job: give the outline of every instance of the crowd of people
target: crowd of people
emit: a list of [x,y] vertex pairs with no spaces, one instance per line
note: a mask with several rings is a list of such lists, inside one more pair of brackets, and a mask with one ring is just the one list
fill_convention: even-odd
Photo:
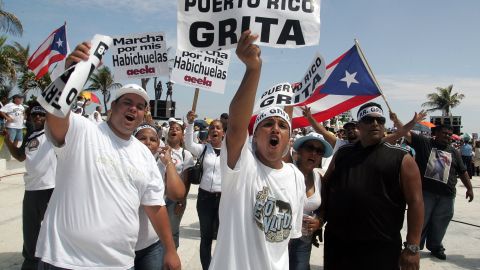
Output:
[[[100,106],[87,120],[83,108],[62,119],[49,113],[37,103],[28,112],[31,127],[24,139],[22,133],[24,117],[23,97],[17,94],[0,111],[0,115],[6,122],[6,145],[14,158],[25,162],[25,192],[23,204],[24,269],[180,269],[179,246],[180,226],[191,184],[199,184],[196,208],[200,227],[200,261],[203,269],[310,269],[312,246],[324,241],[324,269],[419,269],[420,261],[419,251],[425,247],[437,258],[446,260],[445,248],[442,243],[453,214],[458,176],[467,190],[465,196],[470,202],[475,198],[470,180],[475,171],[478,176],[479,142],[465,142],[458,151],[451,144],[452,129],[447,126],[436,126],[431,138],[413,133],[411,128],[426,116],[422,111],[404,125],[392,111],[388,114],[395,126],[395,132],[386,134],[386,114],[380,104],[369,102],[359,108],[355,121],[349,121],[335,134],[314,119],[308,107],[303,108],[303,113],[311,125],[308,130],[291,130],[291,108],[269,107],[258,113],[249,134],[249,126],[262,67],[261,49],[252,43],[259,37],[248,30],[240,36],[236,54],[245,67],[244,77],[230,104],[229,111],[210,123],[204,138],[195,129],[196,112],[189,111],[184,122],[172,118],[162,126],[156,125],[148,114],[149,95],[142,87],[132,84],[125,85],[116,91],[108,117],[103,122]],[[90,44],[85,42],[78,45],[65,62],[69,66],[88,58]],[[403,240],[400,234],[406,215],[407,233]],[[217,243],[212,255],[212,243],[216,238]]]

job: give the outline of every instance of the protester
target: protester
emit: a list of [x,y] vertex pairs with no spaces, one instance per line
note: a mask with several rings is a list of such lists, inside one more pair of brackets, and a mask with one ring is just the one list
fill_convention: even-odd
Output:
[[442,260],[446,260],[445,249],[442,242],[449,224],[454,214],[454,204],[456,192],[457,177],[459,177],[467,189],[465,196],[471,202],[474,197],[472,186],[467,172],[458,151],[451,146],[452,127],[444,125],[437,125],[433,131],[434,139],[411,133],[406,134],[406,138],[409,143],[416,151],[416,160],[423,178],[423,198],[425,206],[425,213],[424,222],[420,247],[423,248],[426,242],[426,247],[430,250],[432,255]]
[[475,171],[474,175],[480,176],[480,141],[476,141],[475,143],[474,158],[474,171]]
[[102,106],[96,106],[95,110],[89,117],[90,120],[95,123],[98,124],[102,123],[103,121],[101,113],[102,111]]
[[473,147],[469,142],[469,138],[465,138],[467,139],[463,139],[460,148],[461,157],[464,165],[467,170],[468,176],[469,174],[469,179],[472,179],[473,173],[473,163],[472,165],[473,157]]
[[259,269],[271,270],[276,269],[288,269],[288,243],[291,238],[297,238],[301,236],[302,215],[305,196],[305,187],[303,174],[293,165],[283,163],[282,158],[288,151],[291,129],[289,117],[282,109],[274,107],[266,109],[258,114],[254,125],[252,143],[250,148],[248,134],[248,126],[252,112],[261,69],[260,48],[252,43],[259,37],[246,30],[240,37],[236,51],[239,58],[246,66],[245,75],[230,105],[229,114],[230,118],[226,137],[221,150],[222,196],[220,207],[220,228],[218,234],[218,239],[210,269],[240,269],[244,270]]
[[204,154],[203,165],[203,172],[198,191],[197,205],[196,206],[199,219],[201,239],[200,244],[200,261],[204,270],[208,269],[211,259],[211,254],[212,242],[218,230],[218,215],[221,191],[220,152],[221,145],[224,135],[222,123],[220,120],[213,120],[210,124],[208,130],[208,143],[200,144],[194,142],[193,133],[195,116],[195,112],[189,111],[186,116],[187,122],[185,136],[185,148],[198,158]]
[[293,147],[297,154],[297,158],[295,163],[297,167],[303,174],[305,178],[306,194],[306,198],[303,209],[302,237],[297,239],[291,239],[289,245],[289,262],[290,270],[303,270],[310,269],[310,257],[312,246],[312,237],[314,237],[314,233],[322,227],[323,223],[318,217],[315,211],[319,208],[321,201],[320,191],[321,183],[321,179],[324,172],[319,167],[323,157],[328,157],[332,155],[333,150],[330,144],[318,133],[311,133],[295,141]]
[[228,127],[228,121],[229,117],[228,113],[222,113],[220,117],[220,121],[221,121],[224,128],[224,132],[226,132]]
[[[413,158],[403,149],[382,141],[385,129],[385,119],[380,105],[371,102],[361,106],[357,115],[359,141],[341,147],[335,155],[325,176],[322,194],[321,218],[325,217],[326,221],[324,251],[324,269],[400,269],[419,269],[419,259],[418,248],[423,220],[423,205],[419,170]],[[405,249],[401,250],[401,229],[403,225],[405,209],[407,205],[407,231]]]
[[[149,98],[145,90],[141,86],[129,84],[116,91],[116,97],[111,106],[111,115],[108,121],[98,125],[79,115],[68,113],[66,118],[59,118],[47,112],[46,133],[48,138],[52,143],[58,158],[57,172],[55,181],[56,185],[43,221],[37,245],[36,256],[42,259],[38,269],[131,269],[134,265],[134,249],[138,238],[139,226],[139,208],[142,206],[165,247],[164,268],[169,269],[180,269],[180,263],[172,238],[163,196],[164,187],[160,173],[152,154],[144,145],[131,135],[143,119]],[[67,59],[67,67],[72,63],[88,59],[90,43],[81,43]]]
[[18,146],[18,143],[23,141],[23,130],[25,113],[25,109],[23,105],[24,96],[18,94],[12,95],[12,101],[4,106],[0,110],[0,116],[5,119],[6,123],[6,127],[9,135],[9,140],[16,146]]
[[[176,120],[174,121],[170,121],[169,125],[169,129],[166,142],[170,149],[172,161],[177,174],[179,177],[175,179],[169,179],[169,175],[165,174],[167,181],[166,190],[167,188],[167,193],[174,187],[172,183],[175,180],[175,185],[183,184],[183,193],[179,196],[167,196],[166,202],[169,219],[171,225],[172,233],[176,248],[178,248],[179,244],[180,223],[185,210],[187,201],[186,199],[190,186],[186,178],[185,171],[187,168],[192,167],[194,163],[192,154],[187,150],[182,147],[184,144],[184,129],[181,121]],[[165,168],[165,163],[161,163],[159,167],[162,173],[168,172]]]
[[[157,129],[153,126],[143,122],[134,132],[134,136],[145,145],[158,160],[158,163],[161,173],[165,180],[166,191],[165,193],[167,198],[180,199],[184,197],[185,189],[181,179],[176,170],[176,163],[172,157],[172,148],[164,146],[159,137]],[[135,250],[135,270],[141,270],[162,269],[163,253],[165,249],[159,240],[157,235],[142,207],[139,208],[140,227],[138,239]]]
[[25,161],[25,166],[26,172],[24,176],[25,188],[22,211],[23,235],[24,240],[22,253],[24,260],[21,270],[38,269],[38,258],[35,258],[35,249],[40,228],[47,206],[55,184],[55,172],[57,160],[51,143],[46,138],[44,131],[44,124],[46,115],[46,111],[37,103],[31,108],[30,115],[31,121],[34,127],[32,133],[27,134],[20,148],[9,140],[4,140],[12,156],[21,162]]

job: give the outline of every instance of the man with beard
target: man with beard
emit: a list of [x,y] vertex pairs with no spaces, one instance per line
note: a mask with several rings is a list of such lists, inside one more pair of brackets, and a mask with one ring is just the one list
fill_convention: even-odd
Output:
[[[385,119],[380,105],[370,102],[360,107],[357,115],[358,123],[358,142],[340,148],[334,157],[325,177],[325,183],[322,187],[322,204],[320,208],[320,216],[326,220],[324,258],[326,270],[333,269],[408,269],[419,269],[419,247],[421,230],[423,223],[423,205],[419,170],[413,158],[403,149],[383,141]],[[404,211],[408,204],[407,219],[408,229],[403,251],[401,247],[401,230],[404,218]]]

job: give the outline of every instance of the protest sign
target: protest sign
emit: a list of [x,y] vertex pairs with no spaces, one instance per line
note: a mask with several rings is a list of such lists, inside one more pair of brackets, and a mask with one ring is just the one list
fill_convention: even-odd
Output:
[[230,59],[230,51],[204,51],[190,52],[177,50],[175,59],[171,75],[171,80],[176,83],[199,88],[218,93],[224,93]]
[[162,75],[168,75],[168,62],[166,41],[164,33],[159,32],[157,33],[146,33],[121,36],[117,36],[113,37],[112,59],[114,75],[115,75],[116,79],[122,79],[143,78],[154,77]]
[[46,88],[42,90],[41,95],[38,99],[39,103],[50,113],[58,117],[65,118],[70,110],[79,93],[83,90],[83,87],[88,79],[100,62],[106,52],[112,43],[112,37],[100,35],[95,35],[91,42],[90,54],[87,61],[82,61],[75,65],[69,68]]
[[274,106],[283,106],[300,105],[314,93],[316,87],[320,85],[325,76],[326,68],[324,58],[318,52],[310,65],[309,65],[305,74],[299,82],[292,85],[288,83],[281,83],[274,86],[263,92],[260,97],[260,101],[254,106],[254,112],[257,112],[267,107]]
[[320,29],[320,0],[242,0],[238,1],[226,0],[178,0],[177,17],[177,35],[178,41],[177,48],[185,51],[226,49],[235,47],[242,32],[250,28],[254,34],[259,34],[256,44],[273,47],[290,48],[315,45],[319,43]]

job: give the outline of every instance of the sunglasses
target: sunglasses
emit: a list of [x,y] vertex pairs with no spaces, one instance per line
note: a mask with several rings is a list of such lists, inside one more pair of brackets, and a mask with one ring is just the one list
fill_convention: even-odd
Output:
[[380,125],[384,125],[386,123],[386,119],[385,117],[381,117],[365,116],[359,121],[365,124],[371,124],[375,121]]
[[324,153],[324,149],[321,147],[315,147],[314,145],[308,144],[303,146],[302,145],[302,150],[303,149],[310,153],[315,152],[319,155],[323,155]]
[[47,115],[44,113],[32,113],[31,116],[33,118],[37,116],[44,117]]

